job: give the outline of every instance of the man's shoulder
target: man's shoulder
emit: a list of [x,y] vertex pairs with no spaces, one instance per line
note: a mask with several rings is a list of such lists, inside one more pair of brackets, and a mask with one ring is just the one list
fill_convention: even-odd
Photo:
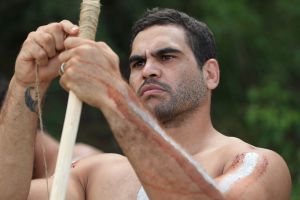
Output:
[[227,164],[229,165],[233,162],[235,162],[237,158],[254,155],[258,157],[259,159],[263,159],[267,161],[271,168],[276,162],[276,165],[280,164],[279,166],[285,167],[287,165],[286,164],[283,158],[276,152],[272,150],[264,148],[257,147],[245,142],[242,140],[238,138],[232,137],[228,137],[228,139],[226,143],[222,148],[225,153],[226,151],[226,157],[229,158]]
[[262,190],[269,191],[268,196],[272,196],[272,199],[286,199],[289,194],[291,187],[291,179],[289,170],[287,165],[283,158],[279,154],[272,150],[263,148],[256,147],[245,142],[237,138],[229,138],[229,143],[223,148],[227,148],[227,153],[228,159],[224,168],[223,174],[231,174],[233,170],[238,170],[246,172],[249,172],[249,183],[252,178],[254,183],[258,186],[254,188],[259,188]]

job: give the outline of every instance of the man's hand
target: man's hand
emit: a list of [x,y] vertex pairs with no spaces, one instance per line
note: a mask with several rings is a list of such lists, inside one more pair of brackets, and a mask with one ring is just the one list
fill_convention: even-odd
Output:
[[57,23],[52,23],[48,25],[39,27],[36,31],[30,33],[25,41],[17,58],[15,68],[15,78],[18,83],[25,87],[32,85],[35,81],[35,69],[36,63],[39,67],[39,78],[41,83],[48,85],[58,74],[58,68],[61,64],[57,58],[58,54],[65,49],[64,42],[67,35],[75,36],[78,34],[79,30],[77,26],[66,20],[61,21],[63,22]]
[[60,81],[61,85],[67,90],[72,90],[78,98],[92,106],[99,108],[104,108],[102,107],[110,102],[109,92],[113,90],[122,90],[122,86],[128,86],[122,78],[119,68],[119,58],[111,49],[108,45],[102,42],[96,42],[89,40],[76,37],[70,37],[65,40],[64,46],[67,49],[59,55],[59,61],[65,63],[65,69]]

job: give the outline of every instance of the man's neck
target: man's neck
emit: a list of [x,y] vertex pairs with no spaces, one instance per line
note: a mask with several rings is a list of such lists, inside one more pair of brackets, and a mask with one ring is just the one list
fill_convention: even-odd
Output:
[[188,152],[193,155],[200,152],[205,150],[210,143],[214,137],[218,135],[218,133],[213,127],[210,116],[210,112],[209,108],[203,108],[187,115],[186,115],[180,119],[175,119],[178,120],[163,125],[168,134]]

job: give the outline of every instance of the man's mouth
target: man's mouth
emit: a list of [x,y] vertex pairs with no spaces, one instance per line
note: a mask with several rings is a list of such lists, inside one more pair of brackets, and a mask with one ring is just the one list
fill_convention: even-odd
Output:
[[141,86],[143,87],[139,90],[138,95],[142,97],[143,96],[147,96],[156,94],[161,93],[166,91],[166,90],[159,86],[154,84],[148,84],[143,86]]

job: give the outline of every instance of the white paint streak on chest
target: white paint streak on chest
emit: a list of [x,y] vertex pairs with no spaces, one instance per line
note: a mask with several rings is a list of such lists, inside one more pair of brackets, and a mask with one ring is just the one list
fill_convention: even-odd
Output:
[[259,159],[259,155],[257,153],[249,152],[251,153],[246,153],[241,166],[233,173],[226,175],[221,181],[218,185],[219,190],[223,193],[224,193],[230,190],[231,186],[241,179],[245,178],[253,173],[257,165]]
[[177,143],[171,138],[166,134],[166,133],[150,115],[138,107],[133,103],[129,101],[129,106],[136,114],[142,118],[144,122],[154,129],[154,131],[158,134],[175,149],[183,155],[188,161],[191,165],[195,166],[197,170],[202,176],[205,180],[205,181],[211,185],[215,188],[218,189],[218,188],[214,179],[209,176],[208,174],[200,164],[189,154]]

